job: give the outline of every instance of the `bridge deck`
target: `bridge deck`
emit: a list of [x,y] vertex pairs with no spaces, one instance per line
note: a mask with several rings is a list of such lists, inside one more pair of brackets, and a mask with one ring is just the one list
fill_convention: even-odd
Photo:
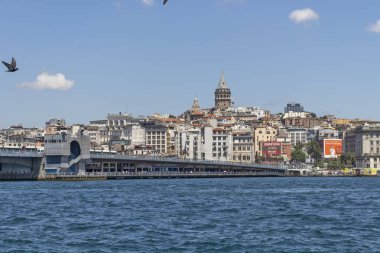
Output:
[[287,170],[287,166],[280,164],[273,165],[269,164],[242,163],[238,162],[211,161],[207,160],[198,160],[184,159],[164,157],[136,156],[130,156],[118,154],[109,154],[95,153],[91,153],[91,159],[96,160],[130,161],[143,162],[152,162],[174,164],[181,164],[198,165],[213,166],[230,167],[235,168],[258,169],[275,170],[279,170],[283,171]]

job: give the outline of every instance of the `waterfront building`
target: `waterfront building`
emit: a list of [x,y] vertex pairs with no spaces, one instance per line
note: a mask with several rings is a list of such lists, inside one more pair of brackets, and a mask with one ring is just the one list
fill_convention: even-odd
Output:
[[233,140],[231,131],[229,129],[221,127],[217,127],[212,129],[212,160],[225,161],[231,161],[233,157],[232,156],[232,150],[233,146],[232,144]]
[[225,80],[223,70],[221,76],[218,86],[218,87],[215,91],[215,108],[216,110],[220,110],[222,111],[227,109],[232,106],[231,92],[227,85],[227,83]]
[[344,151],[347,153],[354,153],[357,162],[356,166],[360,168],[380,168],[380,124],[370,125],[360,126],[350,130],[346,134],[344,140]]
[[157,124],[155,123],[157,122],[141,122],[141,126],[143,127],[145,131],[145,135],[146,145],[148,146],[152,146],[156,153],[160,155],[164,155],[167,154],[167,130],[165,125]]
[[175,143],[177,156],[190,159],[212,160],[217,161],[233,161],[233,136],[230,128],[212,125],[191,126],[184,126],[176,131]]
[[199,147],[199,150],[201,154],[201,156],[200,156],[202,160],[212,160],[214,159],[213,154],[213,127],[210,125],[203,125],[201,128],[201,136],[200,140],[201,144]]
[[[212,125],[185,125],[177,128],[175,132],[175,152],[178,157],[190,159],[211,160],[218,160],[219,158],[216,152],[212,151],[214,146],[216,151],[217,141],[214,142],[213,129]],[[217,136],[214,137],[217,139]]]
[[200,143],[201,135],[201,129],[196,127],[187,126],[177,130],[176,132],[175,143],[175,147],[177,156],[188,159],[201,159],[202,156],[200,151],[201,141]]
[[233,143],[233,157],[232,161],[237,162],[246,162],[244,163],[254,162],[254,152],[253,137],[250,131],[235,131],[232,133]]

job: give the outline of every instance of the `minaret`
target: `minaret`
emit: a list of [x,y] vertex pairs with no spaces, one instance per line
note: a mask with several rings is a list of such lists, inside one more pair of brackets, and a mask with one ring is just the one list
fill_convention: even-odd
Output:
[[218,87],[215,91],[215,109],[224,110],[229,109],[227,108],[231,107],[231,92],[227,85],[227,84],[224,78],[224,73],[222,70],[221,76]]

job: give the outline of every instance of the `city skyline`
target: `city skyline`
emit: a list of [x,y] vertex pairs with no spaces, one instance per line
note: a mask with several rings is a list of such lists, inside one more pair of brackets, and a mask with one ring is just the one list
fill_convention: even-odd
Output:
[[300,102],[306,110],[319,114],[334,114],[339,117],[354,118],[379,119],[376,104],[380,78],[378,74],[380,52],[376,50],[380,40],[379,3],[369,1],[358,3],[339,1],[327,4],[316,1],[227,1],[217,0],[203,1],[202,5],[184,1],[172,1],[163,8],[161,1],[92,1],[52,3],[48,1],[6,1],[0,11],[3,23],[13,20],[12,26],[3,27],[1,60],[9,61],[13,56],[17,59],[20,70],[15,73],[0,73],[3,112],[0,115],[0,127],[21,123],[25,126],[41,127],[48,118],[64,118],[71,123],[83,123],[104,117],[108,114],[126,110],[134,115],[148,115],[157,113],[178,115],[191,107],[193,99],[197,94],[201,108],[213,107],[213,93],[218,84],[222,68],[236,106],[260,106],[274,113],[282,112],[285,104],[292,101]]

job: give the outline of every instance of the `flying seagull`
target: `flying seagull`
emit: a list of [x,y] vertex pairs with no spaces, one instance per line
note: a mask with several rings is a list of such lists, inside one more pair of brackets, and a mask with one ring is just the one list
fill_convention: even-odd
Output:
[[16,61],[12,56],[12,60],[10,64],[6,62],[2,61],[2,62],[8,69],[7,73],[8,72],[14,72],[18,70],[18,68],[16,68]]
[[164,0],[163,3],[164,6],[168,1],[169,0]]

